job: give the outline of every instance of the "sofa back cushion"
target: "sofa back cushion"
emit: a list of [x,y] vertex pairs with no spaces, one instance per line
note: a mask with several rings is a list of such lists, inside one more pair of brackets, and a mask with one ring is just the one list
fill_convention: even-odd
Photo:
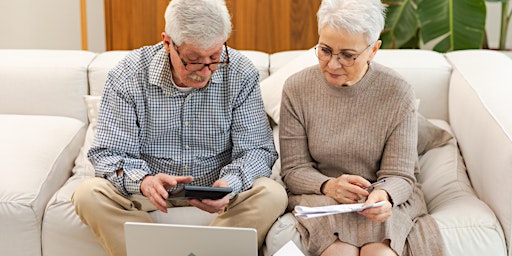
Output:
[[[382,49],[377,52],[374,60],[395,70],[399,73],[409,82],[413,85],[417,97],[421,102],[419,110],[425,117],[439,119],[448,121],[448,91],[451,72],[451,67],[442,54],[436,52],[424,50],[396,50]],[[281,68],[277,70],[273,69],[273,56],[271,56],[270,70],[274,70],[269,77],[261,82],[261,87],[265,108],[267,113],[277,125],[279,122],[279,116],[282,92],[282,88],[287,78],[293,74],[307,67],[318,64],[318,60],[312,48],[297,56],[294,51],[290,56],[295,57],[283,66],[279,61]]]
[[87,118],[86,109],[82,99],[88,92],[87,67],[96,54],[88,51],[58,50],[0,50],[0,114],[47,115],[71,117],[86,122]]
[[120,60],[122,60],[130,51],[109,51],[102,53],[98,54],[94,60],[90,63],[88,76],[90,89],[90,95],[98,96],[102,95],[104,86],[107,78],[108,72],[116,66]]

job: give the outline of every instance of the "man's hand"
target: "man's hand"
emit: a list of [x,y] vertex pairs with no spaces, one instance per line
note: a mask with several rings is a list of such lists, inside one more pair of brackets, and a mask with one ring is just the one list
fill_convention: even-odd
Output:
[[[200,200],[196,199],[190,199],[188,200],[189,204],[196,207],[200,209],[211,213],[215,213],[219,212],[224,211],[225,207],[229,204],[229,199],[230,195],[229,194],[222,198],[217,200],[207,199]],[[229,187],[229,184],[224,180],[218,180],[211,186],[216,187]]]
[[344,174],[337,178],[327,181],[323,187],[322,193],[334,199],[339,203],[346,204],[351,204],[356,203],[363,198],[369,195],[368,191],[363,188],[369,187],[371,183],[367,180],[360,176],[356,175],[350,175]]
[[189,183],[193,180],[193,176],[173,176],[166,174],[160,173],[154,176],[147,175],[142,181],[141,186],[141,190],[144,196],[148,197],[151,202],[157,207],[157,209],[167,214],[166,201],[169,195],[167,190],[174,187],[178,184],[185,183]]

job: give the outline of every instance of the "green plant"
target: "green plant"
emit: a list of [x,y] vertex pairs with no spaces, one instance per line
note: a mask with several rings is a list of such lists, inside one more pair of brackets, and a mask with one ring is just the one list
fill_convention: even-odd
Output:
[[434,51],[443,52],[465,49],[477,49],[481,48],[485,35],[485,25],[486,11],[485,0],[383,0],[381,1],[388,6],[385,28],[381,34],[381,38],[383,42],[382,48],[421,48],[425,45],[430,45]]
[[489,2],[501,2],[501,21],[500,33],[499,48],[500,50],[504,50],[506,49],[506,45],[508,26],[509,26],[512,15],[512,9],[507,15],[508,9],[509,11],[510,0],[486,0]]

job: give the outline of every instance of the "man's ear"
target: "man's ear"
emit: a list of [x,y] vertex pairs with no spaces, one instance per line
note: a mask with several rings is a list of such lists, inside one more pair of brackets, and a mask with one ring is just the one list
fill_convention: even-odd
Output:
[[164,32],[162,32],[161,35],[164,46],[167,52],[169,53],[171,49],[170,50],[171,44],[171,38]]

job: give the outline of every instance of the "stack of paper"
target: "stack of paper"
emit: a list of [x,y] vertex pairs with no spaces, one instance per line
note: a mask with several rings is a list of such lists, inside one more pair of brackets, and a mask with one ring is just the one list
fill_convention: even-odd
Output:
[[295,206],[295,216],[307,219],[307,218],[311,218],[340,213],[360,211],[370,208],[377,207],[384,205],[386,203],[383,201],[369,205],[363,206],[363,203],[351,204],[346,204],[332,205],[319,207],[315,207]]

